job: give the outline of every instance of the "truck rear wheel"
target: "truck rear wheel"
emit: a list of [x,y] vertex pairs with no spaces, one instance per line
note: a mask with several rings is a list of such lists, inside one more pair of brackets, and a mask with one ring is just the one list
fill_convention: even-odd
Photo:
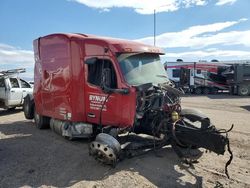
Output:
[[23,108],[24,114],[26,119],[33,119],[34,117],[34,102],[31,98],[30,95],[27,95],[24,99]]
[[246,96],[250,94],[250,90],[248,86],[246,85],[240,85],[238,88],[238,95],[242,96]]
[[45,129],[49,128],[50,118],[45,116],[39,115],[38,112],[37,114],[35,109],[34,116],[35,124],[38,129]]

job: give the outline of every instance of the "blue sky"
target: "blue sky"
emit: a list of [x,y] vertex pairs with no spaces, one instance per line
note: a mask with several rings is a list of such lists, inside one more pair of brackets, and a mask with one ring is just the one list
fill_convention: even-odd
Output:
[[1,21],[0,34],[0,70],[4,69],[24,67],[27,69],[26,77],[32,77],[34,60],[33,61],[32,41],[37,38],[51,33],[64,32],[86,33],[140,41],[149,44],[153,44],[153,11],[156,10],[156,45],[164,48],[166,54],[163,58],[163,61],[172,61],[181,58],[186,61],[211,60],[211,59],[226,60],[235,60],[250,59],[250,0],[150,0],[0,0],[0,17]]

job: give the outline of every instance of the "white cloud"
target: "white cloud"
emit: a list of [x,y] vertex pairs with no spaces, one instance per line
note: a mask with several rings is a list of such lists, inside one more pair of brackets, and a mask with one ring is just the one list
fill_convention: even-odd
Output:
[[14,47],[9,45],[0,43],[0,49],[2,49],[3,51],[3,49],[7,50],[11,50],[16,49]]
[[201,0],[183,0],[182,3],[186,6],[184,7],[188,7],[187,8],[192,6],[195,5],[199,6],[203,6],[207,4],[207,1]]
[[[34,60],[33,51],[25,50],[21,49],[5,44],[0,43],[0,70],[14,69],[17,68],[26,68],[26,70],[32,70],[34,66]],[[33,70],[32,72],[28,72],[23,74],[24,76],[33,77]]]
[[237,1],[238,0],[217,0],[219,1],[215,4],[218,6],[225,5],[226,4],[230,4],[231,5]]
[[[248,20],[244,18],[237,21],[233,21],[223,22],[205,25],[201,25],[193,26],[181,31],[177,32],[170,32],[161,34],[156,37],[156,45],[165,48],[185,47],[200,48],[207,47],[205,46],[220,44],[225,45],[240,44],[246,46],[250,46],[250,30],[242,31],[233,31],[217,33],[223,30],[246,20]],[[144,38],[136,40],[137,41],[152,45],[154,40],[153,36]]]
[[0,43],[0,65],[12,63],[10,64],[17,64],[24,63],[24,65],[32,65],[34,62],[33,51],[19,49],[15,47],[9,45],[3,44]]
[[142,14],[152,14],[155,8],[157,12],[168,12],[175,11],[182,7],[189,8],[187,7],[196,6],[202,6],[206,5],[207,1],[205,0],[154,0],[156,1],[148,0],[98,0],[71,0],[85,5],[89,7],[95,8],[108,11],[107,10],[111,8],[119,8],[123,7],[130,8],[134,9],[137,13]]
[[210,49],[206,49],[208,50],[203,50],[191,51],[176,53],[170,53],[166,52],[166,55],[163,56],[163,58],[169,61],[174,61],[179,58],[183,59],[185,61],[197,61],[202,59],[202,60],[206,59],[207,60],[215,59],[222,60],[249,60],[250,58],[250,51],[232,50],[226,50]]

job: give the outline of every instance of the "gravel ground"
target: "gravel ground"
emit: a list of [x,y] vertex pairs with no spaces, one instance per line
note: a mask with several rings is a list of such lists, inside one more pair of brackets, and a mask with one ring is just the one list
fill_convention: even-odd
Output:
[[224,174],[224,167],[225,163],[228,159],[229,155],[219,156],[212,153],[206,153],[200,158],[199,162],[192,167],[182,165],[171,147],[167,147],[155,153],[149,153],[142,156],[124,160],[117,165],[115,169],[97,163],[93,158],[88,155],[88,140],[69,141],[56,134],[49,130],[40,130],[36,129],[33,122],[25,119],[21,110],[9,112],[0,109],[0,187],[70,187],[144,187],[250,187],[250,102],[250,98],[246,98],[223,95],[212,95],[210,96],[189,96],[183,97],[182,101],[183,107],[197,108],[207,114],[218,128],[229,128],[234,122],[235,126],[233,131],[229,134],[234,155],[234,159],[228,170],[232,178],[228,180]]

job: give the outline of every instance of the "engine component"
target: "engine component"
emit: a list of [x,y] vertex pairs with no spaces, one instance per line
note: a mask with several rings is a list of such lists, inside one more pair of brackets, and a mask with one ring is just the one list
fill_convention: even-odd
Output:
[[172,121],[176,122],[174,121],[177,121],[179,119],[179,115],[175,110],[174,113],[173,111],[171,115]]

